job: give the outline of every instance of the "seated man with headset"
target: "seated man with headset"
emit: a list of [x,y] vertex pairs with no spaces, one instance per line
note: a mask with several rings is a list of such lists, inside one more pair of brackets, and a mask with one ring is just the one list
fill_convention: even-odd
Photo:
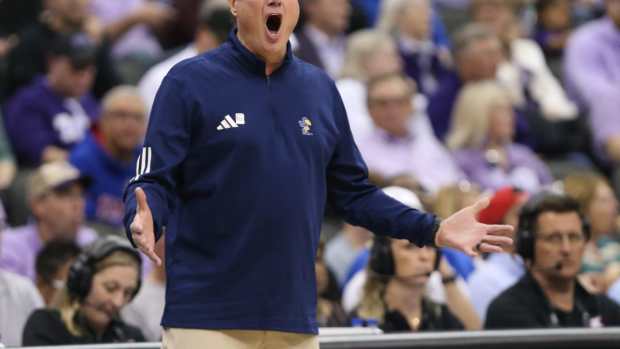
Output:
[[584,250],[590,235],[588,224],[579,211],[579,203],[564,195],[545,192],[532,197],[521,210],[516,238],[517,252],[525,262],[527,270],[524,276],[514,285],[506,290],[493,300],[488,309],[485,325],[486,329],[570,327],[591,327],[616,326],[620,324],[620,307],[604,295],[591,294],[582,287],[576,278],[581,267]]
[[50,308],[37,310],[31,314],[25,326],[23,334],[23,346],[79,344],[144,341],[144,337],[140,330],[124,323],[119,317],[119,312],[137,293],[141,284],[141,259],[139,253],[125,240],[115,236],[109,236],[96,241],[80,254],[70,268],[65,287]]

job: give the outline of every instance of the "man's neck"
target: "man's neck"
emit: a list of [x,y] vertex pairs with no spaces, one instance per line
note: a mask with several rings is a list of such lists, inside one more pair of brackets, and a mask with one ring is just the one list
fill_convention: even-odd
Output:
[[42,243],[42,245],[44,245],[53,238],[52,233],[50,227],[45,224],[41,222],[37,222],[36,226],[37,228],[38,235]]
[[566,312],[572,311],[574,302],[575,279],[550,278],[539,271],[534,270],[531,274],[541,288],[544,294],[552,306]]
[[265,72],[266,76],[269,76],[281,66],[285,58],[287,49],[285,45],[284,49],[278,52],[270,52],[262,53],[258,52],[249,46],[240,31],[237,32],[237,37],[244,47],[257,56],[265,62]]

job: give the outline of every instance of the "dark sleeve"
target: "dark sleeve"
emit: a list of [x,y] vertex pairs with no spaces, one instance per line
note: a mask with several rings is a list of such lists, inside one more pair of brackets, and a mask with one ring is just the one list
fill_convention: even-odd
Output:
[[57,345],[70,344],[70,340],[67,335],[68,333],[57,311],[46,309],[40,309],[33,312],[28,319],[24,327],[22,338],[22,346],[36,346]]
[[345,109],[340,96],[333,82],[332,87],[334,102],[334,114],[337,121],[340,133],[339,140],[327,169],[328,199],[334,208],[351,224],[364,227],[376,234],[385,235],[400,239],[407,239],[419,246],[434,245],[435,234],[439,224],[437,218],[431,214],[426,214],[406,206],[384,194],[380,189],[369,183],[367,167],[352,137]]
[[40,164],[43,151],[48,145],[54,145],[55,139],[55,132],[47,122],[45,113],[38,107],[36,102],[26,98],[16,100],[10,106],[6,114],[6,129],[7,133],[10,137],[14,152],[20,164],[32,166],[36,166]]
[[494,299],[489,306],[487,312],[484,327],[486,329],[513,329],[536,328],[547,327],[537,319],[535,312],[536,310],[529,306],[520,303],[505,294],[502,294]]
[[606,296],[601,295],[599,298],[600,310],[602,317],[602,321],[604,325],[608,327],[614,326],[620,326],[620,306],[612,300]]
[[181,82],[169,74],[163,81],[155,99],[143,148],[140,156],[137,161],[137,173],[125,190],[124,196],[125,210],[124,223],[127,235],[132,243],[129,227],[136,212],[136,200],[134,190],[140,186],[146,193],[148,204],[152,213],[156,238],[159,239],[176,201],[176,175],[179,164],[185,159],[190,143],[190,123],[191,113],[186,95],[187,89]]
[[14,95],[19,88],[27,84],[37,75],[45,72],[45,62],[44,60],[46,43],[39,39],[39,33],[34,26],[23,33],[20,37],[20,42],[9,53],[7,61],[7,66],[6,93],[7,97]]
[[441,305],[442,318],[441,322],[442,326],[441,330],[447,330],[445,331],[454,330],[464,330],[464,324],[452,314],[446,305]]

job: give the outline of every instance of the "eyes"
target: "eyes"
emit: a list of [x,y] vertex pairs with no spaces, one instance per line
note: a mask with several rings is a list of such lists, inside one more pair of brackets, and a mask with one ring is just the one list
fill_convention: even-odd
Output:
[[109,282],[104,282],[103,287],[107,294],[112,296],[117,294],[119,292],[123,294],[123,298],[126,303],[130,301],[135,291],[135,287],[124,287],[119,283],[115,281],[107,281]]

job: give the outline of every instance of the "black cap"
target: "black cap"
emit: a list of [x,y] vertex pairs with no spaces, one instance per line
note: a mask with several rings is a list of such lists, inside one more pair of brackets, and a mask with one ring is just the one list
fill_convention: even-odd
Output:
[[69,34],[62,34],[56,37],[53,41],[50,50],[50,54],[53,56],[64,56],[69,58],[73,67],[74,68],[80,70],[95,64],[97,52],[97,45],[87,34],[80,32]]

